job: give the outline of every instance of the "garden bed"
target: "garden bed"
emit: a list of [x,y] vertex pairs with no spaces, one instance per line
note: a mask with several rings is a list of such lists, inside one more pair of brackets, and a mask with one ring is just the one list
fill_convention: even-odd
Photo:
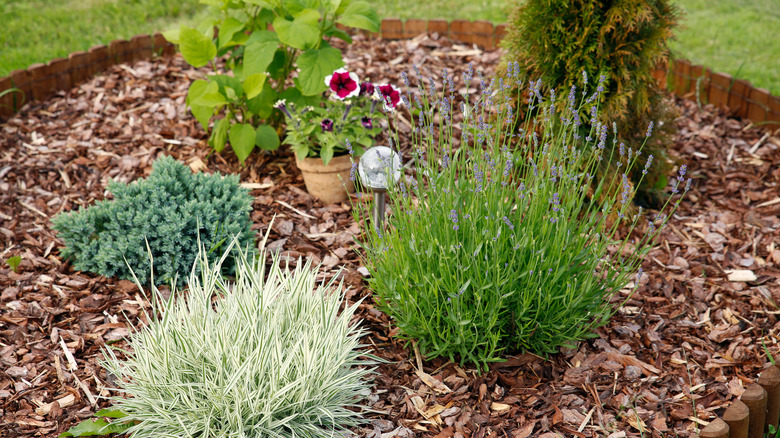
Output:
[[[556,436],[693,436],[695,429],[713,419],[755,379],[767,360],[766,349],[778,357],[780,285],[780,140],[708,107],[700,108],[690,101],[677,100],[679,132],[669,154],[687,166],[695,182],[643,265],[645,273],[638,290],[594,340],[546,360],[528,354],[511,356],[484,375],[440,360],[424,361],[395,337],[390,320],[366,300],[359,310],[376,353],[390,362],[380,367],[370,400],[372,422],[356,432],[369,437],[412,436]],[[28,106],[0,128],[0,231],[3,241],[2,261],[17,254],[23,258],[16,274],[3,263],[0,272],[0,359],[4,373],[0,377],[0,436],[55,436],[103,406],[111,383],[102,367],[100,348],[107,343],[121,344],[128,331],[124,314],[134,322],[146,304],[134,284],[75,271],[58,257],[60,242],[51,230],[50,220],[55,214],[103,199],[109,178],[130,181],[149,175],[153,159],[168,154],[198,170],[239,173],[255,198],[252,213],[253,229],[263,234],[276,214],[268,246],[293,262],[299,255],[323,263],[324,276],[343,275],[352,301],[368,295],[353,239],[360,231],[348,204],[323,205],[308,195],[290,153],[253,154],[241,168],[232,154],[209,155],[205,134],[185,107],[184,100],[190,81],[203,75],[176,57],[120,66],[54,98]],[[458,45],[434,35],[392,42],[359,38],[343,52],[349,68],[372,81],[402,84],[400,74],[418,65],[423,77],[438,79],[443,68],[460,78],[470,61],[490,78],[501,53]],[[752,281],[729,282],[727,270],[747,270],[756,275]],[[409,126],[399,122],[402,145]]]

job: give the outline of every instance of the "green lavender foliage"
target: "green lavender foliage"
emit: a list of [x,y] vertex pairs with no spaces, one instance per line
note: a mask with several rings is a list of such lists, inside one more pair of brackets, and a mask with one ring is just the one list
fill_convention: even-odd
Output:
[[[536,108],[517,133],[517,113],[512,104],[518,97],[509,92],[518,77],[483,83],[476,99],[454,93],[457,88],[446,75],[441,96],[422,88],[404,100],[415,103],[414,140],[412,145],[413,175],[387,190],[389,216],[383,231],[371,220],[368,206],[358,210],[367,224],[363,242],[370,286],[380,309],[390,315],[404,338],[415,341],[426,357],[445,357],[486,368],[489,363],[502,360],[502,355],[523,350],[546,356],[593,336],[596,328],[606,324],[625,298],[618,292],[641,274],[640,264],[667,218],[661,213],[651,218],[629,213],[635,189],[627,180],[628,169],[648,170],[647,158],[617,147],[613,157],[607,147],[609,128],[598,124],[590,126],[589,136],[594,140],[584,146],[577,138],[579,130],[573,115],[580,107],[576,102],[565,100],[563,113],[535,90],[527,104]],[[619,171],[596,182],[594,175],[601,162],[612,163]],[[672,192],[679,193],[685,170],[681,168],[681,176]],[[614,185],[622,188],[617,194],[606,190]],[[639,226],[643,233],[631,234]]]
[[[574,85],[579,90],[603,77],[605,90],[598,103],[601,123],[617,123],[618,131],[623,134],[620,141],[635,149],[644,144],[645,151],[662,156],[673,135],[675,114],[652,75],[657,66],[665,65],[669,54],[668,43],[673,37],[681,11],[669,0],[515,0],[509,18],[506,37],[502,41],[502,45],[507,51],[503,64],[519,62],[521,77],[527,82],[530,78],[541,79],[544,90],[556,89],[560,94],[566,92]],[[646,187],[663,188],[667,181],[664,175],[670,169],[665,159],[660,159],[654,170],[644,177]],[[645,144],[644,131],[637,127],[646,127],[651,121],[655,123],[655,136]],[[581,118],[586,122],[590,120],[590,104],[581,108]],[[634,174],[632,180],[637,183],[639,175]]]
[[205,250],[202,246],[188,282],[188,294],[174,295],[166,301],[155,287],[152,291],[154,316],[147,315],[150,323],[134,332],[129,339],[131,352],[123,360],[111,349],[105,349],[107,370],[118,379],[122,395],[113,398],[114,407],[127,414],[123,421],[137,423],[127,431],[135,437],[237,437],[310,438],[343,436],[347,429],[362,422],[360,401],[370,392],[368,380],[376,359],[361,350],[360,340],[364,332],[351,322],[359,303],[344,306],[343,285],[333,281],[319,283],[309,261],[299,262],[294,270],[280,267],[278,258],[273,259],[267,270],[265,253],[257,257],[241,252],[237,258],[235,282],[226,282],[219,269],[229,253],[210,266]]
[[[130,267],[136,271],[140,281],[146,284],[152,267],[147,248],[147,244],[153,258],[155,284],[170,283],[174,277],[180,285],[193,265],[197,251],[198,236],[210,250],[215,251],[227,240],[237,237],[242,247],[252,246],[253,234],[250,229],[251,198],[247,190],[241,187],[237,175],[220,176],[201,173],[193,174],[189,168],[170,157],[164,157],[155,161],[151,176],[129,184],[113,181],[108,184],[115,199],[98,201],[93,206],[73,212],[62,213],[52,220],[54,228],[65,243],[60,255],[72,262],[75,269],[128,280],[133,280]],[[226,272],[232,271],[232,261],[224,265]]]

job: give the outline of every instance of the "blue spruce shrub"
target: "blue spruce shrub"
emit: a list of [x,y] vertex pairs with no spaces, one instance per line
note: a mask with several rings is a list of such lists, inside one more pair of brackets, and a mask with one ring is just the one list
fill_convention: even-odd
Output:
[[[153,259],[155,284],[169,283],[175,278],[178,286],[188,276],[198,252],[198,237],[214,257],[222,252],[218,249],[235,236],[242,248],[252,247],[253,235],[250,229],[251,195],[241,186],[237,175],[192,173],[188,167],[170,157],[164,157],[155,161],[151,176],[129,184],[111,181],[108,187],[114,196],[113,200],[98,201],[91,207],[61,214],[52,219],[53,226],[66,246],[60,251],[63,258],[71,261],[75,269],[132,281],[131,267],[139,282],[144,283],[149,279],[151,269],[147,243]],[[226,274],[231,274],[234,267],[231,260],[223,268]]]

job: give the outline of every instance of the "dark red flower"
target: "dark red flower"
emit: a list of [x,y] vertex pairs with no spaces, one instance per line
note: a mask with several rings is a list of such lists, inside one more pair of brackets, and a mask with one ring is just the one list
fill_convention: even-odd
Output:
[[366,116],[364,116],[363,118],[362,116],[361,122],[364,128],[368,129],[372,129],[373,127],[373,123],[372,119]]
[[321,125],[323,132],[332,132],[333,130],[334,124],[333,120],[329,119],[330,118],[326,118],[321,121]]
[[373,94],[375,89],[375,86],[370,82],[364,82],[360,84],[360,89],[359,96],[369,96]]
[[330,75],[325,78],[325,83],[338,99],[346,99],[358,95],[360,88],[358,84],[358,78],[356,74],[349,72],[343,68],[339,68],[331,75]]
[[380,97],[385,106],[386,109],[393,109],[397,106],[400,101],[400,90],[394,86],[390,84],[386,84],[377,87]]

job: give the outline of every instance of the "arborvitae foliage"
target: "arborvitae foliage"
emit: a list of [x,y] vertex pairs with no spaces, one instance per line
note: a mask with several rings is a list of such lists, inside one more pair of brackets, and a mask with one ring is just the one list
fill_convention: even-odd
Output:
[[[169,157],[162,157],[155,162],[150,177],[128,184],[112,181],[108,185],[115,199],[99,201],[90,207],[58,215],[51,222],[66,246],[60,251],[63,257],[72,261],[74,268],[110,277],[132,280],[131,268],[142,284],[148,280],[151,270],[148,248],[153,258],[155,284],[168,284],[175,276],[179,285],[188,275],[198,254],[198,237],[215,257],[222,252],[216,250],[235,236],[242,247],[250,247],[254,239],[250,227],[251,198],[247,190],[241,187],[237,175],[193,174],[188,167]],[[232,270],[232,262],[227,261],[226,272]]]
[[[518,62],[521,76],[527,80],[540,78],[545,90],[555,89],[559,94],[568,93],[573,85],[581,91],[588,81],[595,83],[604,75],[604,92],[598,102],[601,122],[610,125],[615,121],[625,145],[636,150],[645,139],[645,130],[651,120],[655,122],[655,134],[645,146],[644,151],[655,155],[655,164],[645,180],[649,186],[663,187],[666,183],[664,173],[669,170],[663,152],[672,139],[674,112],[665,102],[663,93],[652,76],[653,71],[668,58],[668,40],[673,37],[680,11],[668,0],[515,0],[502,46],[507,50],[504,64]],[[582,122],[590,122],[590,105],[586,105],[581,112]]]

